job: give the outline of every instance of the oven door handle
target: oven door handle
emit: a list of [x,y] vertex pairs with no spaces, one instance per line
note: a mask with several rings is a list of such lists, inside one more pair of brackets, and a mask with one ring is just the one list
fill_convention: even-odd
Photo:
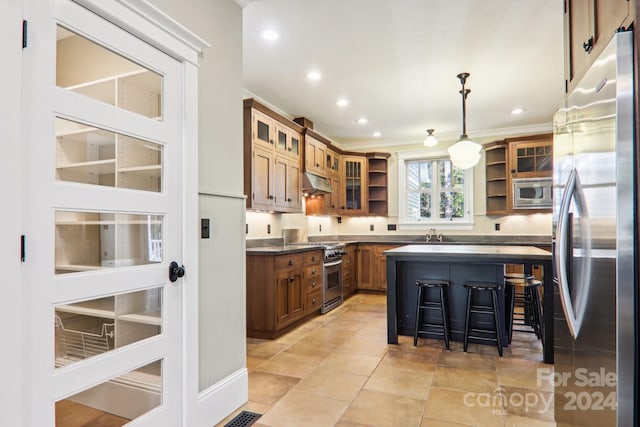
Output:
[[336,260],[338,261],[333,261],[328,263],[324,263],[323,266],[324,267],[331,267],[336,266],[342,264],[342,260]]

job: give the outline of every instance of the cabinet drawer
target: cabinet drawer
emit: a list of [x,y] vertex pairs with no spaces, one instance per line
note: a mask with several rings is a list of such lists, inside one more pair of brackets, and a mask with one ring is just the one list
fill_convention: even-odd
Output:
[[343,269],[343,281],[351,280],[353,277],[353,270],[351,269]]
[[322,279],[319,275],[315,277],[311,277],[306,279],[305,281],[306,293],[309,293],[314,292],[317,290],[321,290],[322,284]]
[[322,266],[318,264],[319,265],[313,265],[305,267],[305,278],[308,279],[314,278],[318,278],[318,280],[321,280],[322,274]]
[[303,254],[290,254],[288,255],[283,255],[276,257],[276,270],[278,271],[284,269],[301,267],[303,264],[303,258],[304,260]]
[[319,290],[314,292],[307,294],[306,298],[306,302],[305,311],[308,312],[312,312],[317,310],[321,308],[322,303],[321,290]]
[[348,294],[354,291],[354,287],[352,278],[346,279],[347,278],[343,279],[343,294]]
[[350,268],[353,264],[353,261],[351,256],[343,256],[342,261],[343,259],[343,270]]
[[310,252],[304,253],[304,263],[305,265],[316,264],[321,264],[323,259],[322,252],[323,251],[313,251],[315,252]]

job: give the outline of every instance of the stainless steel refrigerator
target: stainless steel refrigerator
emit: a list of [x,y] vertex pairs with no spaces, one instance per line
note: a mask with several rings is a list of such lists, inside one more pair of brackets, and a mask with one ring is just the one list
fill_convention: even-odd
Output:
[[637,288],[635,260],[636,208],[634,128],[633,32],[627,31],[616,35],[567,99],[566,105],[554,115],[553,228],[554,246],[554,351],[555,373],[546,377],[555,384],[555,415],[558,426],[603,427],[609,426],[630,427],[637,425],[637,314],[636,310]]

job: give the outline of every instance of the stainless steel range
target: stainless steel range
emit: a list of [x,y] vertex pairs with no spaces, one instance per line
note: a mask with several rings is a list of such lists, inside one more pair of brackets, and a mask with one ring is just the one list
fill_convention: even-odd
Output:
[[342,304],[343,300],[342,262],[342,258],[346,253],[344,249],[346,245],[336,242],[306,242],[302,244],[312,245],[322,247],[324,251],[322,290],[322,302],[321,313],[325,313]]

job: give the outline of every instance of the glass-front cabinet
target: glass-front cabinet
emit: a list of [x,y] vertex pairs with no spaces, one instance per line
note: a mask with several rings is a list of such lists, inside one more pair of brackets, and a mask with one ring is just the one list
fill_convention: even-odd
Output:
[[366,196],[366,157],[352,156],[343,155],[342,161],[344,177],[342,185],[343,185],[341,210],[348,215],[366,214],[366,208],[365,204]]
[[510,142],[510,170],[512,178],[547,177],[551,175],[553,162],[553,141],[551,135],[548,136],[544,135],[539,137],[533,138],[516,142]]

